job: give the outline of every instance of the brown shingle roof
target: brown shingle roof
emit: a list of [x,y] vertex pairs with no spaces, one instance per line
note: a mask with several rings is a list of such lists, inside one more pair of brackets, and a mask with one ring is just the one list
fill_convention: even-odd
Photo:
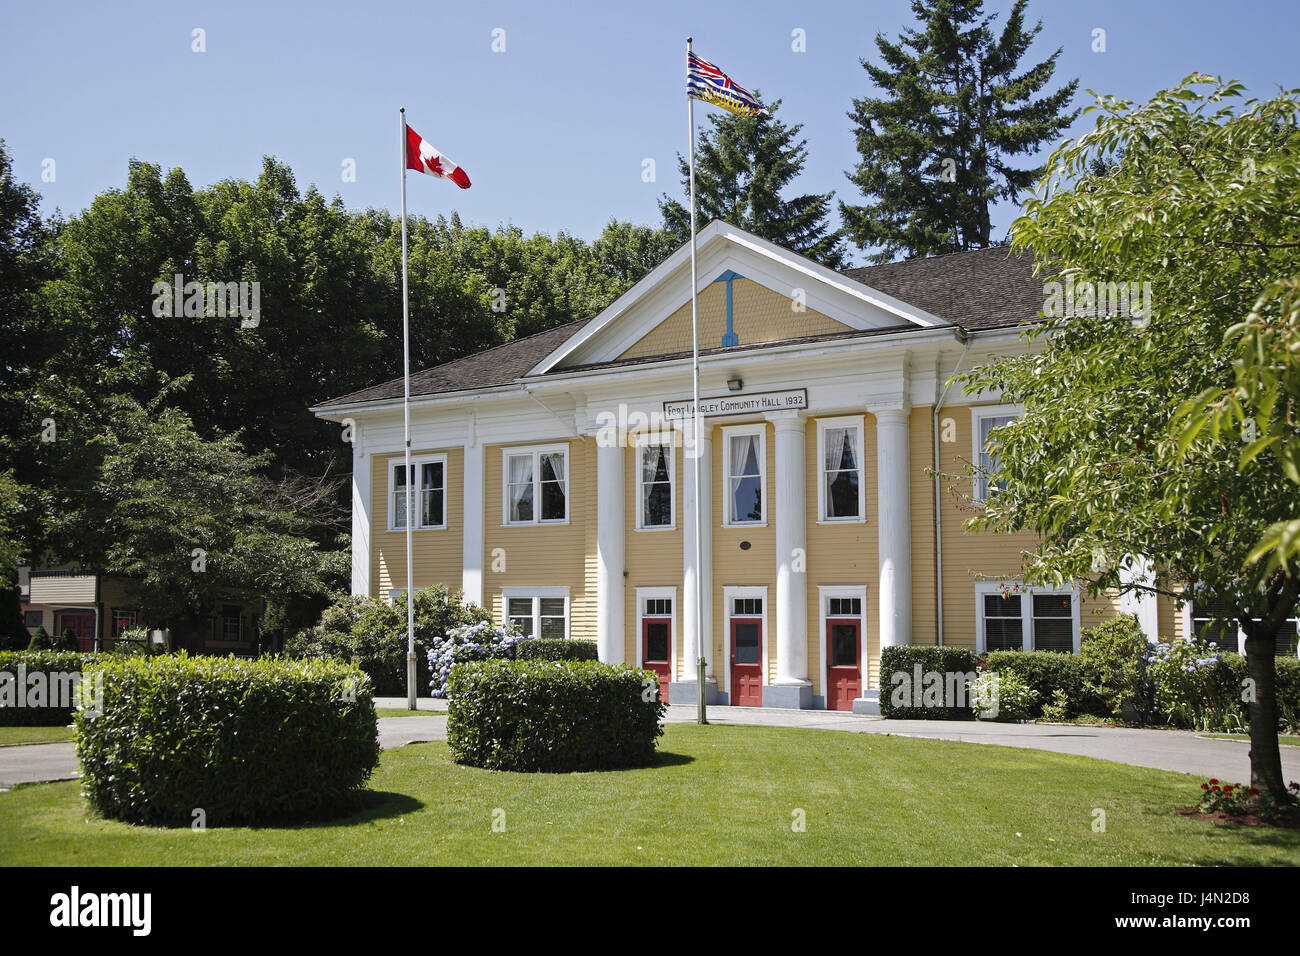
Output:
[[844,275],[969,330],[995,329],[1036,320],[1044,302],[1043,279],[1032,276],[1033,256],[1029,254],[1013,254],[1006,245],[982,249],[844,270]]
[[[411,393],[413,397],[509,384],[521,376],[556,349],[589,320],[579,319],[554,328],[500,345],[436,366],[411,373]],[[398,398],[403,396],[403,379],[400,378],[328,400],[315,407],[326,408],[331,406]]]
[[[1043,304],[1043,280],[1032,275],[1033,257],[1027,254],[1012,254],[1006,245],[985,249],[848,269],[842,274],[971,331],[1009,327],[1037,319]],[[418,372],[411,375],[411,396],[423,396],[510,384],[524,375],[572,336],[590,318],[584,318]],[[403,380],[399,378],[322,402],[317,408],[402,398]],[[681,357],[669,355],[594,364],[583,368],[613,367]],[[889,329],[816,336],[812,339],[852,338]],[[762,348],[779,343],[763,343]]]

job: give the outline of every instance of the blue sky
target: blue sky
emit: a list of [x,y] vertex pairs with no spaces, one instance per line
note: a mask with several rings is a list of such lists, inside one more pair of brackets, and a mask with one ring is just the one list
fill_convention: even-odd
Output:
[[[847,116],[852,98],[873,92],[858,58],[875,56],[875,32],[893,37],[913,22],[907,0],[816,3],[598,2],[427,3],[349,2],[79,2],[2,0],[0,27],[0,133],[13,157],[16,176],[42,191],[46,211],[78,212],[100,191],[123,184],[129,157],[184,169],[195,187],[230,177],[254,178],[266,153],[289,163],[303,189],[311,182],[353,207],[398,207],[397,108],[405,105],[411,126],[469,172],[473,189],[412,175],[409,209],[429,216],[456,210],[468,222],[595,237],[610,216],[657,224],[660,192],[677,193],[675,154],[685,150],[684,37],[693,33],[696,51],[768,99],[781,98],[783,120],[804,123],[810,158],[798,189],[858,199],[843,173],[857,160]],[[1293,64],[1300,35],[1300,6],[1293,0],[1245,0],[1232,4],[1202,0],[1032,0],[1028,13],[1045,25],[1032,53],[1039,58],[1062,46],[1057,79],[1080,78],[1079,106],[1089,101],[1084,87],[1138,100],[1196,70],[1240,79],[1255,96],[1299,84]],[[657,182],[642,182],[643,160],[655,159]],[[192,52],[192,30],[205,30],[206,53]],[[344,159],[356,160],[356,182],[341,181]],[[994,219],[999,237],[1015,214],[1006,207]],[[1095,28],[1106,30],[1106,53],[1092,52]],[[42,162],[55,159],[56,180],[42,183]],[[493,30],[504,30],[505,52],[492,52]],[[806,53],[791,50],[796,28],[806,35]],[[1005,13],[1010,0],[987,0],[986,10]],[[713,107],[697,106],[697,125]],[[1081,116],[1073,133],[1093,125]]]

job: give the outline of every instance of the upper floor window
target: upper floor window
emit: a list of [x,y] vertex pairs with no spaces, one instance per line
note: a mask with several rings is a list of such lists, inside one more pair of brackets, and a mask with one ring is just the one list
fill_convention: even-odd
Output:
[[724,427],[724,458],[726,495],[724,521],[727,525],[764,524],[766,519],[765,501],[766,431],[764,425]]
[[559,523],[568,521],[568,472],[567,465],[568,449],[566,445],[508,449],[504,453],[505,524]]
[[975,466],[975,496],[977,501],[983,502],[1006,486],[1005,478],[994,478],[1000,470],[1001,464],[997,456],[997,442],[992,432],[1015,421],[1023,413],[1019,406],[1009,405],[974,407],[972,413],[973,455],[972,460]]
[[638,502],[637,525],[638,530],[675,527],[673,484],[674,465],[673,458],[673,446],[669,443],[645,442],[637,445],[637,498]]
[[413,457],[409,476],[403,458],[390,461],[389,508],[390,530],[404,530],[406,526],[407,492],[407,477],[413,480],[412,497],[417,520],[413,526],[416,530],[445,528],[446,455]]
[[861,415],[818,420],[818,438],[821,481],[818,488],[819,516],[822,521],[859,521],[864,519],[865,511],[862,457],[863,441],[863,420]]

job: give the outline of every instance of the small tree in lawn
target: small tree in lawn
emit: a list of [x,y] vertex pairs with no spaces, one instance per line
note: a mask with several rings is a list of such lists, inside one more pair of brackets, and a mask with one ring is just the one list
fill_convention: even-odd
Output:
[[[1288,799],[1279,754],[1274,652],[1276,635],[1295,612],[1300,586],[1294,564],[1256,560],[1262,535],[1294,512],[1295,466],[1281,446],[1231,427],[1187,428],[1188,403],[1203,408],[1236,383],[1236,343],[1225,343],[1225,333],[1242,322],[1263,293],[1299,271],[1300,217],[1295,214],[1298,100],[1290,92],[1263,103],[1240,101],[1241,86],[1196,74],[1142,105],[1100,96],[1096,129],[1054,151],[1036,196],[1013,227],[1013,244],[1034,251],[1045,279],[1045,321],[1024,333],[1033,343],[1027,354],[990,363],[965,376],[967,391],[993,390],[1024,405],[1024,417],[992,433],[997,475],[1006,485],[970,523],[975,528],[1037,531],[1040,544],[1024,555],[1024,577],[1033,584],[1082,580],[1093,593],[1109,588],[1160,594],[1230,608],[1228,625],[1244,630],[1249,678],[1242,691],[1250,717],[1252,785],[1279,802]],[[1110,290],[1150,282],[1149,308],[1120,307]],[[1123,575],[1120,567],[1135,554],[1154,562],[1154,575]],[[1279,415],[1293,437],[1296,425],[1290,411],[1274,404],[1264,424],[1275,432]],[[1104,174],[1097,158],[1120,160]]]

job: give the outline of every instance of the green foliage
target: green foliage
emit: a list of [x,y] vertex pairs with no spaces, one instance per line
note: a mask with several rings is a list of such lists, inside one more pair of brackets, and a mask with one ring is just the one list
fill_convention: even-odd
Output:
[[354,667],[331,661],[292,661],[280,658],[189,657],[182,654],[157,657],[103,657],[94,670],[103,676],[103,707],[97,715],[79,711],[76,722],[84,791],[93,808],[105,816],[135,823],[190,826],[201,809],[207,826],[306,819],[352,807],[379,759],[376,718],[369,679]]
[[[285,643],[284,654],[296,658],[330,658],[355,664],[369,676],[378,696],[400,696],[406,694],[407,615],[404,595],[391,605],[379,598],[342,597],[324,611],[318,624],[298,632]],[[417,590],[414,612],[417,669],[417,687],[422,691],[430,686],[427,653],[430,646],[458,626],[492,621],[489,613],[477,606],[465,604],[459,592],[451,592],[443,585]]]
[[[72,685],[73,675],[80,675],[84,667],[97,660],[97,655],[50,649],[33,649],[26,651],[0,652],[0,681],[5,682],[0,688],[0,726],[66,726],[71,722],[75,707],[75,689]],[[23,695],[23,702],[34,706],[16,706],[19,695]],[[44,674],[33,683],[32,675]],[[37,686],[42,688],[38,697]]]
[[1052,701],[1058,689],[1064,694],[1070,705],[1069,717],[1087,714],[1100,716],[1106,714],[1105,708],[1088,686],[1088,669],[1081,656],[1047,651],[993,651],[987,655],[986,666],[991,672],[1012,673],[1035,692],[1036,698],[1028,717],[1042,717],[1042,706]]
[[589,660],[593,661],[598,659],[598,648],[594,642],[584,640],[564,639],[531,638],[520,641],[514,645],[513,651],[515,660]]
[[[1004,669],[1000,671],[988,670],[981,673],[973,683],[972,692],[975,712],[979,719],[1007,722],[1021,721],[1042,715],[1043,699],[1040,693],[1018,675],[1015,669]],[[1053,702],[1060,700],[1062,707],[1067,699],[1060,689],[1053,692]]]
[[879,704],[882,717],[897,719],[973,719],[973,712],[966,686],[975,679],[976,663],[973,653],[966,648],[909,645],[883,648],[881,656]]
[[111,653],[121,656],[145,655],[162,652],[162,645],[151,645],[148,628],[140,627],[127,629],[121,632],[114,641]]
[[29,644],[30,636],[24,622],[19,591],[16,580],[12,580],[6,575],[0,572],[0,650],[17,650],[26,648]]
[[308,527],[291,492],[258,473],[268,456],[246,454],[237,438],[229,435],[209,441],[198,436],[186,414],[173,407],[141,406],[125,398],[109,401],[116,410],[112,426],[94,441],[105,449],[92,494],[68,519],[74,524],[94,518],[108,571],[129,578],[133,601],[145,620],[168,623],[184,633],[225,601],[252,602],[264,595],[324,593],[335,575],[339,555],[322,554],[307,535]]
[[1069,719],[1071,715],[1071,704],[1065,692],[1058,688],[1053,693],[1051,701],[1043,704],[1041,716],[1043,720],[1050,722],[1061,722]]
[[57,642],[46,630],[42,624],[32,633],[26,648],[28,651],[55,650]]
[[53,641],[53,649],[76,652],[80,647],[79,642],[74,632],[69,628],[65,628],[61,633],[58,638]]
[[457,664],[449,680],[448,742],[455,761],[489,769],[531,772],[569,772],[641,766],[654,760],[656,740],[663,732],[659,722],[667,706],[660,702],[653,673],[591,661],[517,661],[495,660]]
[[[831,201],[835,193],[801,195],[783,200],[781,193],[801,172],[807,160],[806,139],[797,139],[803,124],[788,126],[776,117],[782,101],[766,104],[768,114],[760,116],[741,116],[719,110],[708,115],[711,128],[699,130],[695,161],[697,230],[715,219],[723,220],[836,269],[846,264],[841,233],[830,225]],[[665,230],[683,242],[689,240],[689,213],[686,206],[665,194],[660,201]],[[689,197],[688,160],[677,156],[684,194]]]
[[1119,717],[1124,704],[1130,703],[1142,714],[1150,708],[1149,691],[1145,678],[1144,656],[1147,649],[1147,641],[1136,618],[1132,615],[1120,615],[1112,619],[1083,631],[1079,657],[1082,662],[1085,688],[1098,699],[1112,716]]
[[[1038,191],[1012,229],[1015,247],[1033,250],[1045,279],[1045,321],[1026,328],[1025,337],[1040,347],[981,366],[962,378],[969,393],[993,392],[1024,407],[1024,417],[992,434],[1003,490],[968,523],[974,529],[1031,533],[1037,542],[1022,555],[1026,583],[1053,586],[1080,580],[1092,594],[1126,585],[1123,570],[1129,555],[1143,555],[1154,564],[1154,576],[1137,589],[1225,607],[1247,633],[1247,648],[1258,662],[1255,731],[1270,736],[1276,693],[1268,648],[1300,597],[1300,580],[1293,571],[1252,559],[1266,530],[1293,516],[1295,490],[1280,447],[1259,447],[1243,468],[1238,461],[1252,443],[1230,429],[1188,428],[1188,407],[1215,390],[1235,388],[1237,351],[1224,335],[1250,314],[1264,289],[1299,270],[1300,224],[1291,211],[1290,193],[1273,180],[1275,164],[1295,166],[1297,100],[1291,93],[1233,109],[1241,85],[1195,74],[1142,105],[1099,96],[1097,127],[1053,152]],[[1284,788],[1277,742],[1260,738],[1252,747],[1252,782],[1280,798]],[[1137,305],[1083,294],[1071,304],[1063,289],[1111,288],[1139,290]],[[1097,160],[1121,157],[1105,176],[1093,171]]]
[[1000,33],[992,29],[993,16],[983,14],[983,0],[913,0],[912,9],[921,29],[906,29],[897,43],[875,35],[882,63],[861,62],[881,96],[855,99],[851,113],[861,160],[848,177],[871,202],[861,206],[839,203],[846,232],[860,248],[877,247],[870,260],[885,263],[901,252],[910,257],[982,248],[992,244],[990,207],[1000,200],[1014,201],[1038,178],[1040,168],[1018,169],[1010,164],[1011,156],[1031,154],[1065,130],[1079,114],[1069,109],[1078,81],[1039,96],[1052,79],[1060,49],[1043,61],[1028,67],[1020,65],[1042,24],[1025,29],[1025,0],[1016,0]]
[[1147,672],[1153,688],[1155,709],[1171,725],[1205,731],[1242,731],[1248,724],[1247,703],[1241,682],[1246,676],[1244,662],[1239,655],[1228,653],[1187,640],[1154,645],[1146,656]]

